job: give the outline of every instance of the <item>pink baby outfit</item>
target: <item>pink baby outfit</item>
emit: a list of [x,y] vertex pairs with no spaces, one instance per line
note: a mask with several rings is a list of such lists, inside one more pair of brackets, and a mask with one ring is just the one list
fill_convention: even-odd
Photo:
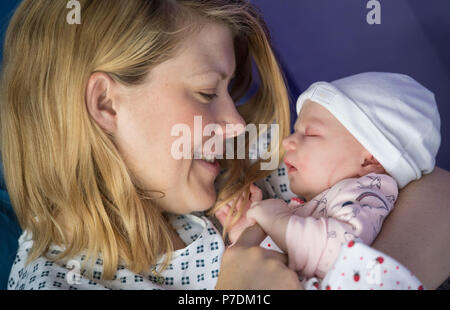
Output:
[[356,238],[360,238],[365,244],[369,245],[373,242],[380,230],[384,219],[392,209],[398,194],[398,186],[394,179],[387,175],[371,173],[360,178],[345,179],[318,195],[306,204],[293,197],[288,207],[295,209],[295,215],[291,216],[286,231],[286,242],[289,259],[289,267],[294,270],[309,278],[313,276],[323,278],[334,264],[343,245]]

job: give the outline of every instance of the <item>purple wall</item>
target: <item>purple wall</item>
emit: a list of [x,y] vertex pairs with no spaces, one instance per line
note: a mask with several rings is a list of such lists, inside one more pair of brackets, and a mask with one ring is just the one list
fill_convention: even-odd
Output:
[[442,137],[442,144],[436,161],[440,167],[450,170],[450,127],[446,121],[450,116],[450,1],[444,0],[423,1],[419,0],[409,0],[381,1],[381,25],[369,25],[366,21],[366,15],[370,10],[366,8],[367,0],[285,0],[281,1],[265,0],[251,0],[254,4],[260,8],[271,32],[272,41],[286,72],[291,78],[292,97],[296,100],[300,91],[304,90],[312,83],[319,80],[331,81],[346,76],[366,71],[382,71],[408,74],[435,93],[438,103],[442,121],[441,129]]

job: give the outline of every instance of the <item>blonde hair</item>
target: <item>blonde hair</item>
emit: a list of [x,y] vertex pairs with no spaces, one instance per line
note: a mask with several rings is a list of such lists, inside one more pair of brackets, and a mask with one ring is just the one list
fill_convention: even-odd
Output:
[[[103,279],[112,279],[120,260],[135,273],[144,272],[155,263],[161,254],[166,254],[165,267],[173,250],[168,223],[164,216],[135,184],[110,136],[91,119],[85,105],[85,90],[89,77],[95,72],[105,72],[118,82],[130,86],[140,84],[152,67],[175,55],[179,44],[189,31],[195,31],[199,18],[209,21],[222,23],[230,27],[234,36],[237,69],[235,80],[231,87],[231,95],[237,102],[246,93],[252,80],[252,57],[258,69],[261,82],[256,94],[238,109],[247,123],[280,123],[280,138],[288,136],[290,123],[287,92],[282,74],[270,46],[267,30],[257,10],[245,0],[81,0],[81,25],[71,25],[66,22],[66,1],[25,0],[19,6],[11,20],[5,39],[2,75],[0,112],[1,134],[1,152],[7,188],[22,229],[32,232],[34,244],[29,254],[29,262],[45,254],[53,243],[64,245],[65,249],[55,260],[71,258],[83,252],[90,257],[103,256]],[[213,211],[248,190],[249,184],[267,175],[271,171],[259,171],[259,161],[251,166],[247,160],[236,160],[223,162],[228,169],[218,195],[218,202]],[[71,227],[71,236],[67,232],[66,227]]]

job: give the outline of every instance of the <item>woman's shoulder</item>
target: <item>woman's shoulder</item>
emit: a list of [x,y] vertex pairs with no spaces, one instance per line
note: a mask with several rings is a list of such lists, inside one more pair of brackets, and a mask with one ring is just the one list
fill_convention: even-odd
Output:
[[[53,255],[61,254],[62,248],[53,245],[46,254],[28,263],[29,253],[33,245],[33,239],[32,234],[26,231],[20,236],[18,251],[9,276],[7,289],[12,290],[97,290],[120,289],[213,289],[216,283],[222,254],[224,250],[224,245],[220,234],[211,221],[204,216],[198,215],[177,215],[171,217],[171,223],[187,246],[172,253],[172,258],[167,269],[160,273],[156,272],[163,261],[163,257],[145,273],[137,274],[128,269],[123,265],[119,265],[116,273],[111,280],[102,280],[103,262],[99,256],[95,261],[86,262],[86,255],[81,254],[68,260],[60,261],[52,259]],[[91,272],[87,272],[85,266],[92,266]]]
[[10,272],[7,289],[12,290],[66,290],[89,289],[107,289],[107,288],[85,278],[81,274],[81,263],[84,255],[65,262],[52,260],[52,257],[61,253],[61,248],[54,246],[49,249],[46,254],[39,257],[29,262],[29,253],[33,245],[33,241],[32,234],[28,231],[24,231],[19,240],[18,250]]

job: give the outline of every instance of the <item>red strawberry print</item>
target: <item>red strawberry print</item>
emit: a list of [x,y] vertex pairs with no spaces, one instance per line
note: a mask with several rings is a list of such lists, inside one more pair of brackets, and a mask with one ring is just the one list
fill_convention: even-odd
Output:
[[319,281],[318,283],[317,281],[313,283],[313,286],[318,289],[319,289]]
[[359,272],[355,272],[353,278],[355,282],[357,282],[361,279],[360,278]]
[[297,197],[295,197],[290,200],[300,204],[304,204],[306,202],[301,199]]
[[354,247],[355,242],[352,240],[348,243],[348,247],[351,248],[353,245]]
[[376,261],[381,264],[384,262],[384,258],[380,256],[376,258]]
[[423,286],[421,284],[418,288],[418,290],[423,290]]
[[331,289],[330,285],[327,285],[326,288],[326,290],[331,290]]

